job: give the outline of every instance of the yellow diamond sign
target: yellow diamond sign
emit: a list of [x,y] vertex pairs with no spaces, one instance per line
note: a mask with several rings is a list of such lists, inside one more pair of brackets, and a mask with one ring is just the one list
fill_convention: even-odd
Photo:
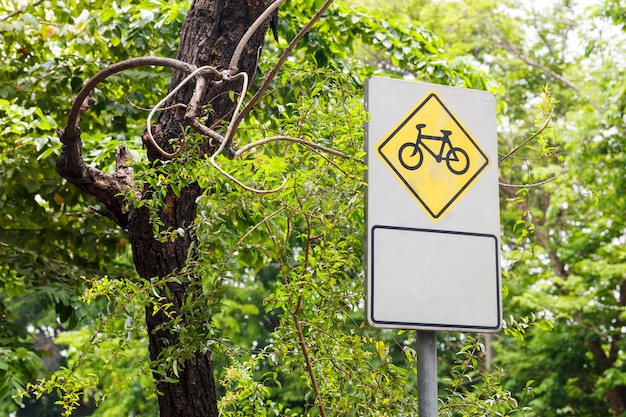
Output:
[[451,112],[436,91],[430,91],[418,103],[376,146],[378,155],[392,171],[405,188],[416,200],[433,221],[439,220],[450,210],[475,183],[480,176],[490,166],[490,160],[487,154],[455,115]]

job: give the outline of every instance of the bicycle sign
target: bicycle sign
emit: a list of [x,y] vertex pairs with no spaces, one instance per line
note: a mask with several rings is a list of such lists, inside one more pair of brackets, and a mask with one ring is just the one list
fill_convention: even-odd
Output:
[[496,103],[495,96],[489,92],[380,77],[366,79],[364,100],[368,117],[365,127],[366,172],[365,231],[366,238],[365,275],[366,279],[365,318],[373,328],[413,329],[426,332],[447,331],[494,333],[500,331],[502,325],[499,187],[498,183]]
[[[459,175],[463,174],[469,169],[469,158],[467,152],[460,148],[452,146],[450,139],[451,130],[441,130],[442,136],[424,135],[421,130],[427,125],[421,123],[416,125],[418,132],[417,138],[415,142],[406,142],[400,148],[398,154],[399,160],[403,167],[409,170],[415,170],[419,169],[423,162],[424,158],[423,152],[420,148],[420,145],[434,157],[437,163],[445,161],[448,169],[454,174]],[[437,154],[423,141],[425,140],[436,141],[441,142],[440,148]],[[445,156],[442,155],[447,148]]]
[[471,187],[490,164],[489,158],[471,134],[449,109],[435,91],[427,94],[405,117],[401,122],[379,141],[376,147],[378,155],[393,172],[407,190],[419,203],[432,220],[437,221],[451,209]]

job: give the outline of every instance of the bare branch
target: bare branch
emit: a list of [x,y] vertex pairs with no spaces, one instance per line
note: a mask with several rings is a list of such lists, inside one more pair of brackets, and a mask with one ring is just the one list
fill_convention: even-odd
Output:
[[345,158],[349,158],[349,156],[339,151],[315,143],[304,139],[286,136],[274,136],[257,141],[244,146],[236,152],[235,157],[237,157],[248,151],[254,147],[258,146],[275,141],[285,141],[297,143],[303,145],[312,149],[320,150],[337,156]]
[[[221,144],[225,139],[222,135],[201,123],[197,119],[193,118],[188,120],[187,119],[187,123],[199,133],[203,135],[208,137],[211,141],[214,140]],[[233,159],[235,155],[236,151],[231,142],[226,147],[228,154],[229,159]],[[211,143],[209,144],[212,146],[218,146]]]
[[82,145],[80,138],[69,140],[63,132],[59,132],[60,139],[64,144],[61,154],[57,160],[56,167],[59,174],[69,182],[84,192],[95,197],[106,206],[110,213],[106,214],[117,222],[122,228],[126,228],[128,223],[127,210],[124,201],[125,196],[129,193],[133,183],[132,168],[132,162],[130,152],[123,146],[119,148],[116,157],[116,173],[108,174],[88,165],[82,160],[81,149]]
[[146,56],[142,57],[134,58],[113,64],[99,72],[95,76],[88,80],[75,99],[72,108],[68,117],[68,122],[65,131],[67,138],[77,138],[77,121],[80,114],[80,108],[83,102],[98,84],[110,76],[128,69],[144,66],[162,66],[177,69],[183,72],[188,73],[193,72],[196,68],[195,66],[175,59],[167,58]]
[[146,129],[145,136],[156,150],[162,155],[168,158],[172,158],[178,155],[183,150],[183,145],[182,141],[178,150],[173,153],[170,153],[162,149],[156,142],[152,134],[151,120],[154,115],[161,107],[168,100],[172,97],[187,83],[193,78],[197,78],[196,85],[192,99],[188,105],[181,104],[187,108],[185,117],[189,118],[190,113],[194,115],[192,119],[198,111],[197,109],[199,105],[199,97],[201,97],[205,89],[205,80],[198,75],[205,71],[220,74],[215,68],[208,66],[203,66],[194,70],[173,89],[156,105],[152,109],[149,113],[146,122]]
[[235,120],[233,129],[235,132],[240,123],[243,119],[257,103],[286,60],[291,54],[296,45],[311,28],[316,21],[320,19],[322,15],[330,6],[333,2],[333,0],[327,0],[324,5],[320,8],[307,24],[300,31],[292,40],[279,59],[274,67],[265,76],[262,84],[250,101],[247,104]]
[[[294,38],[275,66],[268,74],[259,90],[245,108],[241,111],[248,88],[248,74],[244,72],[237,73],[237,64],[245,46],[259,27],[285,0],[276,0],[261,14],[240,40],[231,60],[229,69],[221,72],[211,66],[198,67],[178,60],[168,58],[148,57],[135,58],[111,65],[98,73],[87,82],[74,101],[65,131],[58,133],[64,145],[65,159],[73,160],[90,170],[98,171],[82,163],[81,146],[78,128],[81,111],[79,103],[83,103],[99,83],[108,77],[124,70],[141,66],[152,65],[165,66],[180,70],[188,75],[157,104],[150,110],[146,122],[146,130],[144,136],[157,152],[165,157],[172,158],[178,155],[183,149],[185,138],[183,130],[179,148],[173,153],[163,150],[156,142],[152,133],[151,121],[156,112],[163,109],[163,105],[169,100],[186,84],[195,78],[196,84],[189,104],[177,103],[173,106],[185,108],[185,123],[211,140],[216,140],[220,144],[217,150],[211,155],[210,162],[212,166],[229,179],[248,191],[260,194],[273,193],[283,188],[287,182],[285,178],[281,186],[272,190],[261,190],[247,186],[222,169],[216,162],[216,157],[227,148],[230,159],[239,156],[255,147],[275,141],[286,141],[301,144],[315,150],[323,151],[345,158],[346,154],[301,138],[278,136],[267,138],[247,145],[236,152],[231,143],[239,124],[243,118],[257,102],[298,42],[329,7],[334,0],[327,0],[311,19]],[[221,83],[243,78],[243,83],[236,106],[224,137],[198,121],[201,99],[205,92],[206,84],[205,73],[211,73],[218,76],[219,80],[213,83]]]
[[233,74],[237,73],[238,69],[238,63],[244,48],[249,41],[253,34],[257,31],[261,24],[267,20],[270,16],[285,0],[275,0],[256,20],[250,27],[241,39],[236,48],[229,65],[229,72]]
[[[239,157],[244,153],[257,146],[276,141],[284,141],[298,143],[315,150],[319,150],[345,158],[349,158],[350,156],[338,151],[301,138],[297,138],[286,136],[274,136],[251,143],[243,147],[234,154],[234,157]],[[239,180],[229,174],[217,164],[215,157],[221,153],[221,150],[217,150],[211,157],[210,162],[214,168],[218,170],[223,175],[245,190],[258,194],[269,194],[279,191],[284,188],[287,182],[287,179],[283,178],[283,183],[277,188],[270,190],[262,190],[251,187],[244,184]],[[219,149],[223,149],[222,145]]]
[[283,183],[277,188],[270,190],[262,190],[247,186],[237,179],[228,173],[217,164],[216,159],[217,156],[222,153],[226,146],[230,144],[230,141],[234,132],[233,127],[234,121],[238,114],[240,108],[245,97],[245,93],[248,87],[248,78],[247,73],[241,72],[229,79],[233,80],[240,77],[243,78],[242,90],[236,107],[233,113],[232,119],[228,127],[226,136],[218,148],[211,156],[210,161],[211,165],[223,175],[244,189],[257,194],[270,194],[281,190],[287,184],[287,179],[284,178]]
[[561,166],[559,173],[558,173],[554,176],[546,180],[535,183],[529,184],[510,184],[502,182],[499,182],[499,185],[503,187],[512,188],[529,188],[541,186],[553,181],[560,177],[563,172],[565,168],[564,166]]
[[243,83],[241,92],[235,109],[232,116],[231,121],[228,127],[224,142],[222,143],[219,151],[214,154],[220,153],[226,145],[227,146],[232,140],[232,138],[237,128],[235,122],[239,113],[247,92],[248,88],[248,74],[244,72],[241,72],[232,77],[231,80],[233,80],[240,77],[243,78]]
[[119,148],[116,157],[116,173],[108,174],[86,164],[82,157],[82,145],[78,123],[80,115],[88,109],[90,102],[89,98],[94,88],[102,81],[108,77],[124,70],[141,66],[152,65],[171,67],[186,72],[192,72],[196,67],[175,59],[152,57],[135,58],[111,65],[98,73],[86,83],[74,100],[65,130],[58,132],[63,147],[56,165],[59,174],[84,192],[95,197],[100,201],[105,204],[110,213],[109,217],[113,218],[123,228],[127,228],[128,214],[124,199],[132,186],[133,172],[130,152],[123,146]]
[[248,186],[227,172],[216,163],[212,160],[212,166],[220,172],[224,176],[231,181],[243,189],[250,192],[261,195],[269,194],[277,192],[283,189],[287,183],[288,179],[283,177],[283,181],[281,185],[275,189],[265,190],[259,189],[252,187]]

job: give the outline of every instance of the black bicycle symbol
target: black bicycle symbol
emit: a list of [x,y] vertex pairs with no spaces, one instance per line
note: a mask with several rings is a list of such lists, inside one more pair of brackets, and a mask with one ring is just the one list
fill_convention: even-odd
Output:
[[[416,141],[404,143],[400,148],[398,154],[400,163],[408,170],[417,170],[422,165],[424,158],[423,152],[420,146],[427,150],[435,159],[438,164],[444,159],[449,170],[456,175],[462,175],[469,169],[469,158],[467,153],[462,149],[458,147],[453,147],[449,137],[452,132],[448,130],[440,130],[443,136],[436,136],[426,135],[422,133],[422,129],[427,126],[424,123],[416,125],[418,132]],[[441,146],[437,154],[432,151],[424,142],[424,140],[432,140],[441,142]],[[446,145],[449,149],[444,157],[443,155]]]

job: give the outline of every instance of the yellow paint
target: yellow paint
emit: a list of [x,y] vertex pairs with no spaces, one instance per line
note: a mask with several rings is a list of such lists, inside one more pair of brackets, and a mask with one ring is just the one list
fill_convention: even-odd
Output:
[[376,146],[378,155],[401,183],[433,221],[441,220],[473,185],[489,166],[491,162],[489,157],[469,131],[451,111],[435,91],[430,91],[418,103]]

